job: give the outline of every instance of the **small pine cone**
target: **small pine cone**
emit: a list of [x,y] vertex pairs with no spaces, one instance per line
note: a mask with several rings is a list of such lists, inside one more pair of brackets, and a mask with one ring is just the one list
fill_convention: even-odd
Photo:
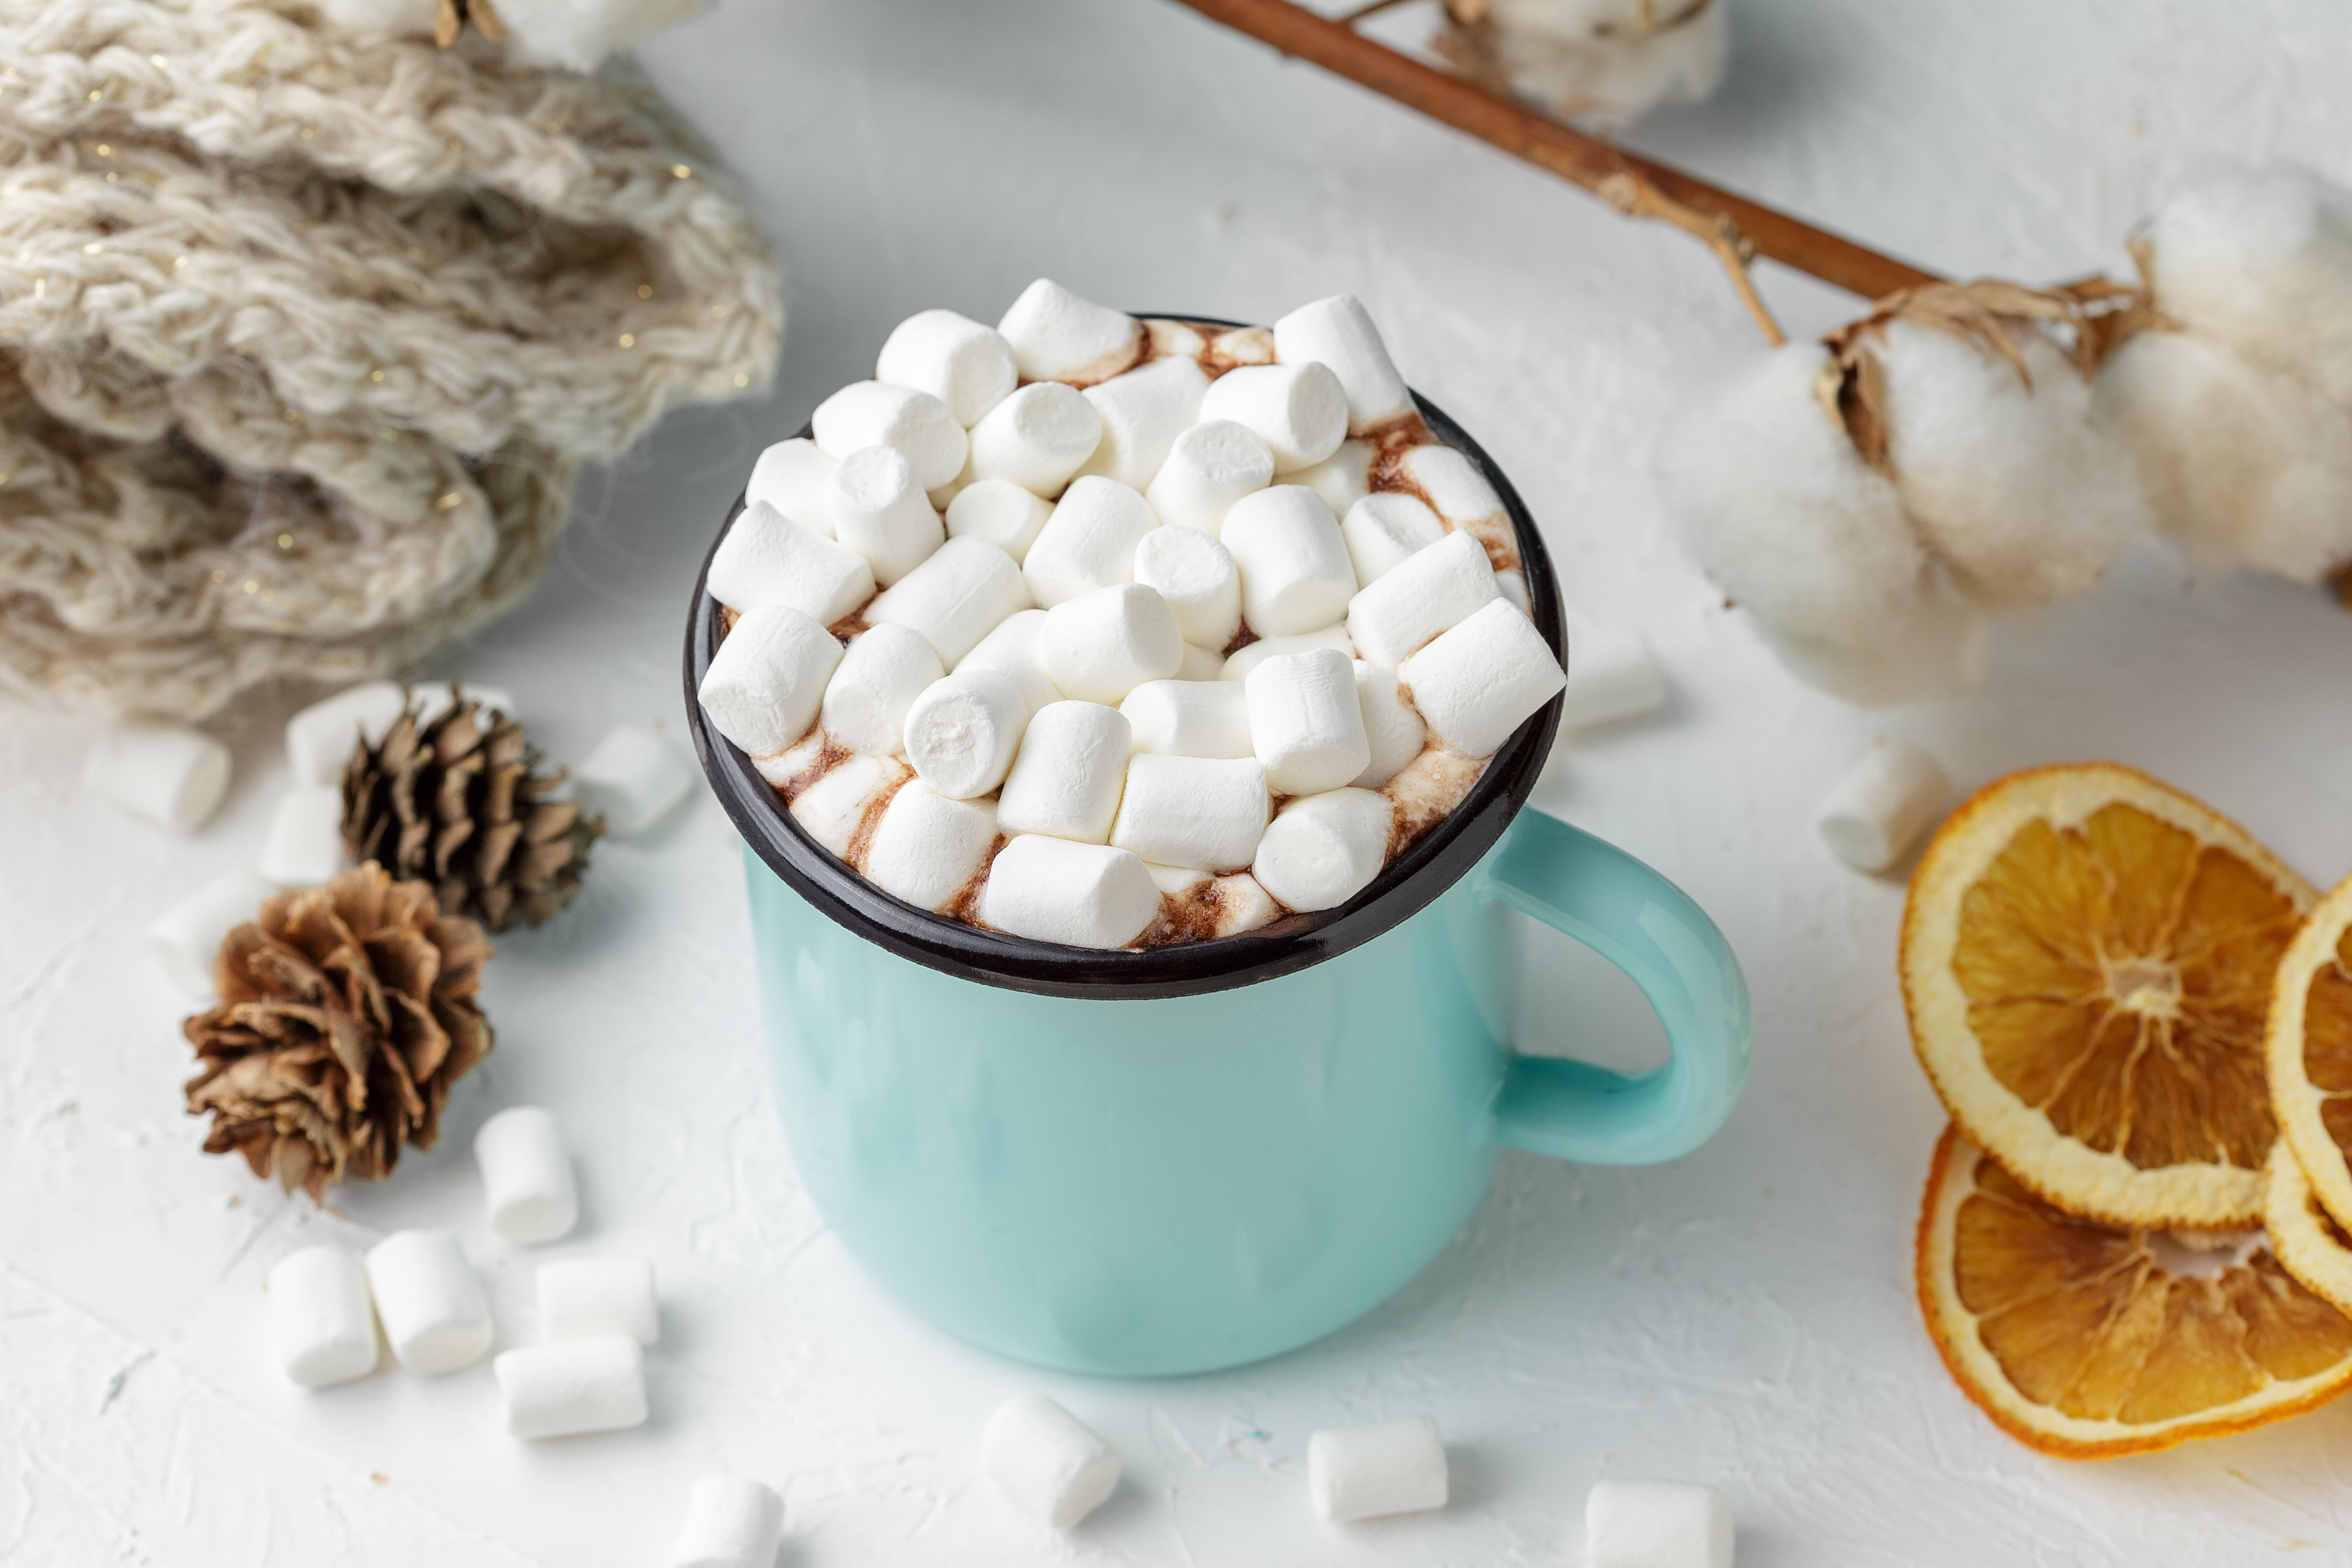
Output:
[[257,1176],[275,1173],[286,1192],[301,1185],[316,1200],[337,1180],[382,1178],[392,1171],[404,1143],[430,1148],[451,1086],[493,1047],[493,1032],[476,1001],[480,968],[493,950],[477,921],[442,915],[431,887],[419,881],[397,881],[370,862],[318,887],[271,896],[254,922],[237,926],[225,941],[215,965],[221,1003],[183,1024],[203,1069],[185,1088],[189,1113],[213,1115],[206,1152],[242,1152]]
[[344,771],[342,837],[355,861],[377,860],[400,877],[425,879],[436,887],[443,911],[477,918],[494,931],[505,931],[520,921],[538,926],[573,900],[588,865],[589,846],[603,831],[602,818],[583,816],[577,803],[546,798],[564,781],[565,770],[537,772],[541,754],[528,745],[521,724],[500,711],[485,710],[453,688],[451,708],[421,728],[414,708],[394,722],[379,746],[359,742]]

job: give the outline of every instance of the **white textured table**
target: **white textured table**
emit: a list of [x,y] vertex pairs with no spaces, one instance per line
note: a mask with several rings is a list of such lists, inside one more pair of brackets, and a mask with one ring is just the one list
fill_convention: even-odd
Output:
[[[1676,691],[1663,721],[1581,742],[1540,800],[1654,862],[1714,911],[1745,960],[1758,1006],[1757,1068],[1744,1103],[1711,1146],[1667,1169],[1584,1170],[1515,1156],[1457,1243],[1399,1299],[1325,1344],[1241,1373],[1153,1385],[1046,1379],[961,1348],[905,1317],[860,1277],[802,1194],[764,1094],[734,837],[706,799],[648,843],[601,847],[591,891],[545,933],[509,937],[486,984],[499,1048],[456,1096],[443,1146],[320,1214],[197,1152],[203,1128],[180,1111],[183,1010],[139,944],[152,910],[252,855],[282,778],[274,708],[238,721],[239,783],[223,819],[188,841],[126,822],[78,790],[83,726],[11,714],[0,729],[0,1561],[14,1564],[657,1563],[696,1475],[732,1467],[785,1491],[792,1568],[1068,1562],[1171,1565],[1579,1563],[1584,1489],[1607,1474],[1706,1478],[1730,1495],[1748,1565],[2341,1562],[2352,1544],[2352,1405],[2254,1436],[2094,1468],[2040,1459],[1998,1435],[1943,1377],[1909,1290],[1911,1223],[1939,1113],[1906,1048],[1891,963],[1900,886],[1846,875],[1811,839],[1808,809],[1875,730],[1923,741],[1969,786],[2021,763],[2106,755],[2151,768],[2228,809],[2323,883],[2352,866],[2352,622],[2312,592],[2253,582],[2194,585],[2157,549],[2134,555],[2100,596],[2008,629],[1980,695],[1873,719],[1795,688],[1661,533],[1643,463],[1675,384],[1750,338],[1710,258],[1671,233],[1624,224],[1550,179],[1153,0],[732,0],[649,50],[652,72],[752,181],[795,279],[784,384],[764,403],[681,416],[585,491],[559,562],[527,607],[436,667],[508,687],[551,753],[576,756],[617,720],[678,721],[677,650],[692,571],[754,452],[865,366],[900,315],[940,303],[988,319],[1039,272],[1126,305],[1259,319],[1340,288],[1370,300],[1410,376],[1483,438],[1541,517],[1575,609],[1647,626]],[[1717,101],[1656,120],[1636,140],[1664,156],[1948,271],[2051,279],[2120,264],[2119,238],[2166,177],[2202,154],[2296,155],[2352,176],[2351,15],[2332,0],[2205,5],[2118,0],[1733,0],[1735,76]],[[572,1245],[650,1255],[667,1288],[647,1428],[534,1447],[502,1435],[488,1369],[434,1383],[392,1374],[317,1396],[287,1386],[263,1342],[264,1270],[299,1242],[453,1223],[488,1271],[509,1337],[527,1330],[530,1258],[495,1247],[480,1221],[467,1143],[491,1109],[525,1099],[554,1106],[579,1145],[588,1217]],[[1114,1437],[1129,1464],[1114,1503],[1066,1541],[1022,1521],[972,1472],[975,1433],[997,1400],[1042,1384]],[[1456,1502],[1444,1513],[1340,1532],[1310,1517],[1302,1456],[1313,1428],[1424,1410],[1442,1417],[1454,1452]],[[1627,989],[1589,961],[1559,963],[1527,1005],[1576,1049],[1617,1059],[1653,1048]],[[1765,285],[1800,331],[1832,325],[1845,303],[1780,274]]]

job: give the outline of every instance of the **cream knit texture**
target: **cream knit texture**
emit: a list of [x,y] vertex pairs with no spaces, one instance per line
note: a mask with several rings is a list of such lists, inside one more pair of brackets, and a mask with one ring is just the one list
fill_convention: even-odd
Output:
[[780,273],[744,204],[651,92],[612,64],[597,77],[519,67],[472,37],[459,49],[336,31],[308,5],[270,0],[0,0],[0,693],[51,704],[200,716],[275,676],[341,680],[396,668],[513,604],[550,554],[581,461],[613,458],[676,401],[730,397],[772,374],[781,327]]

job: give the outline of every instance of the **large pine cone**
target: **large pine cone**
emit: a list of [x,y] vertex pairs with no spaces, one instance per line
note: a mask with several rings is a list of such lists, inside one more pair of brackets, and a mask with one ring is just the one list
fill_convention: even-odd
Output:
[[519,920],[538,926],[572,900],[587,867],[589,846],[603,830],[602,818],[583,816],[577,803],[548,799],[566,777],[563,770],[536,772],[541,758],[518,721],[452,689],[452,706],[422,727],[414,707],[394,723],[378,747],[359,742],[345,770],[342,837],[355,861],[377,860],[403,878],[424,879],[435,886],[444,912],[478,918],[494,931],[507,931]]
[[494,951],[476,921],[442,915],[432,888],[420,881],[397,881],[371,862],[319,887],[275,895],[264,903],[257,921],[236,927],[226,940],[215,965],[221,1003],[183,1025],[204,1068],[186,1087],[188,1110],[215,1118],[204,1146],[207,1152],[242,1152],[257,1175],[276,1174],[286,1192],[300,1184],[314,1198],[344,1176],[374,1180],[392,1172],[403,1143],[431,1147],[450,1085],[490,1051],[494,1034],[476,1002],[481,965]]

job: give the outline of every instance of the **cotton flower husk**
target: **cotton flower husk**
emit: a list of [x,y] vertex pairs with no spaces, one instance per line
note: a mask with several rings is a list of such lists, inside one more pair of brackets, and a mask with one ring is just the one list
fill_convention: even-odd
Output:
[[1625,123],[1661,105],[1703,100],[1721,82],[1726,57],[1726,32],[1718,0],[1448,0],[1453,23],[1438,41],[1439,49],[1467,72],[1565,114],[1583,116],[1612,125]]
[[2352,409],[2352,195],[2299,167],[2278,165],[2258,170],[2239,168],[2212,170],[2179,188],[2157,212],[2147,232],[2149,261],[2158,306],[2182,331],[2228,346],[2262,369],[2303,379],[2347,409]]

